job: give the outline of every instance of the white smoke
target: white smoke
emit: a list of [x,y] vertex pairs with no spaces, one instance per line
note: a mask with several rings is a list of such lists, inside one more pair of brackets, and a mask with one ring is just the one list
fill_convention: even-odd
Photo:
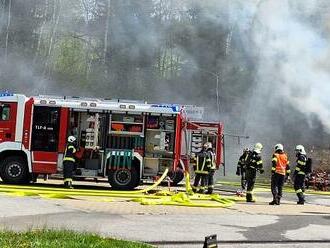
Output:
[[329,44],[327,40],[307,21],[302,18],[303,16],[308,17],[308,14],[322,11],[318,1],[304,1],[294,2],[287,0],[277,1],[263,1],[256,11],[256,19],[253,36],[259,62],[257,77],[258,86],[255,97],[267,97],[270,104],[277,104],[283,102],[291,104],[293,107],[309,118],[316,115],[325,127],[326,131],[330,133],[330,74],[327,68],[328,64]]

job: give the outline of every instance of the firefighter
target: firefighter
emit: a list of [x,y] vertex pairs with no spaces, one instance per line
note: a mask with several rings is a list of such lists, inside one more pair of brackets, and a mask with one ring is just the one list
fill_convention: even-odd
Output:
[[246,189],[246,161],[248,157],[250,152],[249,148],[245,148],[243,149],[243,153],[240,157],[237,164],[237,169],[236,174],[237,176],[241,176],[241,188],[244,192]]
[[294,188],[298,198],[298,200],[297,204],[299,204],[303,205],[305,201],[303,192],[304,190],[304,183],[306,172],[307,157],[304,146],[302,145],[297,145],[295,149],[296,153],[297,160],[296,161],[296,167],[294,173]]
[[272,157],[272,165],[271,188],[273,199],[269,204],[270,205],[280,205],[280,200],[282,196],[282,191],[285,180],[290,174],[290,170],[288,157],[286,153],[284,151],[283,145],[281,144],[277,144],[274,148],[274,153]]
[[255,200],[253,197],[253,190],[256,178],[256,172],[259,171],[261,175],[262,174],[264,173],[263,164],[263,162],[260,154],[263,148],[262,144],[260,143],[256,143],[253,150],[247,158],[246,161],[246,185],[247,189],[246,194],[246,202],[255,202]]
[[63,162],[63,169],[64,183],[64,187],[69,188],[73,188],[72,186],[72,182],[73,172],[75,168],[75,162],[76,144],[75,146],[76,138],[73,136],[69,136],[67,140],[67,144],[64,155]]
[[196,192],[200,193],[204,193],[207,187],[208,173],[212,159],[211,155],[210,154],[207,150],[207,143],[205,143],[201,152],[199,152],[196,156],[194,165],[195,177],[194,183],[192,187],[193,191]]
[[210,153],[207,155],[211,158],[211,162],[209,163],[208,164],[208,175],[207,186],[208,184],[207,190],[207,194],[211,194],[213,193],[214,185],[214,176],[216,168],[216,161],[215,154],[213,151],[212,144],[211,142],[207,142],[205,145],[205,148],[208,153]]

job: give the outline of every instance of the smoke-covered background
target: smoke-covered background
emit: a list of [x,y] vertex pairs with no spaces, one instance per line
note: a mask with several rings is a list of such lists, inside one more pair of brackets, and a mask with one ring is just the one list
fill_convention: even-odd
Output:
[[229,175],[233,175],[238,155],[244,146],[250,146],[255,142],[262,142],[265,146],[264,157],[270,157],[272,147],[279,142],[283,143],[294,159],[292,152],[294,145],[301,142],[316,154],[329,150],[330,114],[329,56],[330,12],[330,1],[324,0],[138,0],[0,0],[0,88],[29,95],[50,94],[91,96],[146,100],[151,101],[200,105],[207,109],[206,117],[211,120],[223,120],[227,134],[249,135],[249,139],[226,136],[226,162]]

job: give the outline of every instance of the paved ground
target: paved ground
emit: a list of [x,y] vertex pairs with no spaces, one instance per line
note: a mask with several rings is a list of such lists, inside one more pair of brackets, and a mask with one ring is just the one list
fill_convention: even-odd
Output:
[[0,226],[7,229],[20,230],[35,228],[63,228],[84,231],[96,232],[102,235],[126,239],[143,241],[162,247],[201,247],[204,237],[211,234],[217,234],[221,247],[315,247],[330,247],[330,197],[314,195],[308,196],[308,204],[299,207],[295,203],[295,194],[286,194],[282,206],[269,206],[268,203],[271,199],[269,192],[257,193],[258,203],[253,204],[239,203],[228,209],[215,209],[160,206],[143,206],[133,202],[128,202],[124,199],[113,198],[113,202],[105,202],[98,198],[80,198],[75,200],[43,199],[35,197],[15,197],[0,195]]

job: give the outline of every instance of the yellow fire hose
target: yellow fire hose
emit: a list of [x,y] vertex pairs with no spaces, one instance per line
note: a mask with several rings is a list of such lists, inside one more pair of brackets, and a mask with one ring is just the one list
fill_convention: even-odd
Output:
[[[164,172],[162,176],[152,185],[150,185],[150,186],[140,190],[126,191],[108,190],[110,191],[100,190],[90,190],[78,189],[79,193],[87,193],[88,196],[91,193],[101,194],[102,196],[106,196],[110,194],[110,195],[117,194],[125,195],[125,194],[129,195],[134,194],[141,194],[146,193],[154,189],[164,180],[167,175],[169,170],[168,171],[168,167]],[[69,192],[74,192],[78,190],[70,190],[63,188],[52,188],[48,187],[32,186],[34,185],[29,186],[23,185],[24,186],[10,185],[0,184],[0,192],[2,187],[3,188],[23,189],[32,190],[39,190],[46,191],[50,190],[52,191],[68,193]]]
[[204,207],[211,208],[228,207],[234,204],[235,198],[224,198],[217,194],[210,195],[194,194],[191,188],[190,181],[190,176],[188,172],[185,173],[186,178],[185,182],[186,192],[175,193],[170,191],[158,191],[152,194],[148,194],[149,191],[153,190],[164,180],[168,173],[168,169],[166,169],[162,176],[152,185],[140,190],[132,191],[95,190],[81,189],[73,189],[55,188],[36,186],[21,186],[0,184],[0,192],[15,196],[37,196],[58,199],[76,199],[75,197],[83,196],[88,197],[103,197],[102,201],[110,202],[109,201],[116,197],[128,199],[132,201],[138,202],[143,205],[165,205],[193,207]]

